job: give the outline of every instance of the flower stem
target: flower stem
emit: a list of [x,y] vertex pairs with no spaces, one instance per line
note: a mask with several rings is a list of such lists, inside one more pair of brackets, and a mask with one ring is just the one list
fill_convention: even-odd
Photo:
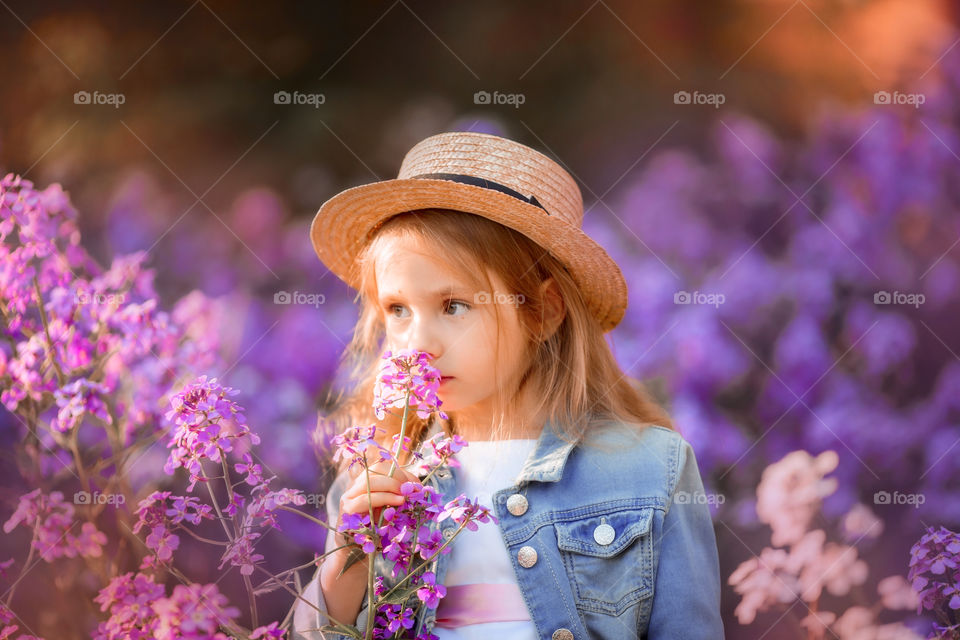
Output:
[[[374,593],[375,573],[375,558],[371,558],[368,564],[367,607],[368,605],[367,625],[366,629],[365,640],[371,640],[372,636],[375,616],[373,597]],[[368,502],[368,509],[371,525],[373,521],[373,508],[371,502],[371,493],[369,467],[364,461],[364,471],[366,478],[366,486]],[[373,530],[371,535],[378,535],[377,530]]]
[[251,623],[253,628],[255,629],[259,626],[258,619],[258,611],[255,597],[249,575],[243,575],[243,581],[248,595],[251,617]]
[[392,477],[397,465],[397,460],[403,447],[403,443],[404,439],[409,409],[409,400],[411,392],[409,389],[406,394],[405,401],[404,410],[402,414],[400,436],[398,442],[397,449],[394,453],[394,459],[392,462],[388,475]]
[[[409,400],[411,392],[408,388],[406,395],[404,409],[402,416],[400,434],[396,450],[387,475],[392,478],[397,466],[397,460],[403,447],[409,407]],[[382,525],[384,509],[381,509],[377,524],[378,529]]]
[[461,523],[449,540],[445,540],[443,544],[427,559],[417,567],[417,568],[410,572],[387,592],[382,597],[382,599],[386,599],[398,588],[411,577],[435,559],[442,551],[445,547],[449,545],[452,541],[466,525],[471,519],[469,518]]

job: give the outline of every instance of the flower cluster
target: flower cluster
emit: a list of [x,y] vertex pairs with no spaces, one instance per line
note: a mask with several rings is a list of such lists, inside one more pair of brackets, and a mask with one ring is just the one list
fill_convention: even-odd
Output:
[[173,640],[181,638],[208,638],[212,640],[229,640],[227,636],[217,630],[222,625],[228,625],[240,614],[236,608],[228,606],[226,597],[220,593],[215,585],[176,585],[170,595],[166,597],[164,588],[149,575],[127,573],[115,577],[94,599],[109,616],[105,622],[101,622],[93,635],[93,640],[149,640]]
[[374,389],[374,408],[377,418],[383,420],[390,408],[404,409],[408,403],[415,408],[418,416],[424,419],[436,411],[442,419],[448,419],[447,415],[438,408],[443,404],[437,394],[442,374],[430,364],[430,355],[420,351],[405,349],[394,353],[388,350],[383,355],[377,375],[377,382]]
[[939,638],[960,638],[960,535],[941,526],[936,528],[928,527],[923,537],[911,548],[908,577],[914,590],[918,594],[917,613],[925,609],[935,612],[941,624],[934,624],[934,631]]
[[112,391],[105,385],[82,378],[70,383],[61,389],[55,391],[54,396],[59,409],[56,419],[50,424],[53,428],[61,432],[68,432],[78,425],[85,414],[89,414],[101,419],[107,424],[112,424],[112,419],[101,396],[107,395]]
[[419,476],[424,475],[431,468],[446,464],[457,469],[461,465],[454,455],[467,445],[467,441],[458,434],[448,437],[438,432],[425,441],[422,448],[426,453],[415,452],[416,463],[411,468],[411,472]]
[[775,464],[769,465],[764,471],[757,489],[757,514],[761,521],[767,523],[772,529],[771,541],[776,547],[796,543],[805,534],[812,519],[819,510],[822,499],[836,491],[837,483],[836,478],[825,478],[826,474],[836,469],[839,459],[835,451],[825,451],[815,457],[804,451],[793,451]]
[[[820,511],[822,500],[836,490],[836,480],[824,476],[836,468],[838,460],[835,452],[828,450],[814,457],[804,451],[794,451],[764,470],[757,492],[757,512],[760,519],[770,525],[772,542],[776,548],[764,547],[760,554],[741,563],[727,580],[743,598],[734,611],[741,624],[751,624],[759,612],[778,606],[789,606],[799,599],[805,603],[810,613],[799,622],[811,637],[822,638],[831,634],[845,640],[866,637],[895,637],[907,640],[920,638],[903,624],[877,624],[877,613],[882,606],[892,610],[912,608],[915,601],[903,576],[890,576],[879,583],[880,606],[869,608],[857,605],[850,606],[840,615],[817,605],[825,592],[836,599],[850,595],[854,587],[862,585],[868,577],[868,565],[859,557],[856,547],[828,541],[824,529],[810,529],[811,524]],[[880,522],[865,505],[857,504],[843,519],[844,534],[849,538],[855,533],[858,539],[877,536],[881,528]]]
[[[133,533],[138,533],[144,528],[150,531],[145,541],[148,548],[154,551],[156,559],[161,562],[167,562],[171,560],[173,553],[179,546],[179,537],[172,532],[172,528],[186,522],[195,525],[199,524],[202,519],[213,519],[212,509],[209,505],[201,504],[197,497],[172,496],[170,491],[156,491],[140,501],[137,511],[138,520],[133,529]],[[140,568],[151,566],[149,562]]]
[[254,541],[262,535],[258,532],[248,531],[236,537],[229,543],[225,552],[221,557],[221,562],[217,569],[222,569],[224,565],[228,562],[233,566],[240,567],[240,571],[242,575],[248,576],[253,573],[255,564],[265,557],[261,554],[254,553]]
[[20,497],[17,509],[3,525],[4,532],[8,533],[20,524],[35,530],[34,548],[40,553],[40,557],[49,563],[60,557],[98,557],[102,555],[103,547],[107,542],[107,537],[90,522],[85,522],[81,525],[79,535],[74,534],[74,504],[63,502],[63,494],[56,490],[46,495],[38,488]]
[[167,448],[173,448],[164,469],[170,475],[181,465],[190,473],[190,483],[187,490],[191,492],[197,481],[205,481],[201,461],[207,459],[220,464],[224,453],[233,450],[233,441],[244,437],[254,444],[260,443],[260,438],[247,427],[242,409],[226,397],[239,392],[229,387],[222,387],[214,377],[208,381],[205,375],[199,378],[171,399],[172,408],[166,413],[166,419],[175,423],[175,432]]
[[366,426],[357,426],[351,427],[333,437],[331,442],[335,449],[332,462],[336,463],[343,459],[349,460],[348,470],[352,468],[357,464],[364,465],[367,460],[366,454],[368,447],[376,448],[381,459],[390,459],[391,455],[390,451],[381,446],[376,439],[377,432],[382,430],[374,424]]

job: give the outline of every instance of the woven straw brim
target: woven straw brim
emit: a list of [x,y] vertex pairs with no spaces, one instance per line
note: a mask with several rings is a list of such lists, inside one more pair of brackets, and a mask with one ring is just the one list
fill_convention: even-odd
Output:
[[439,179],[392,179],[347,189],[325,202],[313,220],[310,233],[313,246],[321,261],[339,278],[355,289],[360,285],[352,269],[355,258],[370,239],[371,232],[387,219],[399,213],[428,208],[450,209],[480,215],[514,229],[531,238],[565,264],[578,287],[588,309],[607,333],[623,319],[627,301],[627,287],[619,267],[599,245],[581,230],[556,217],[546,215],[542,209],[506,194],[481,187]]

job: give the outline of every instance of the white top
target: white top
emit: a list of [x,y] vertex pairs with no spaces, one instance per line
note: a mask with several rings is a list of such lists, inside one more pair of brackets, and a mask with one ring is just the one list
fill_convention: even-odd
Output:
[[[538,439],[515,439],[490,441],[471,441],[454,456],[461,466],[456,469],[457,484],[451,499],[461,493],[487,507],[495,514],[492,503],[494,492],[513,485]],[[478,531],[462,530],[453,541],[444,583],[446,587],[479,583],[512,585],[514,589],[505,593],[519,593],[513,567],[498,526],[492,521],[478,524]],[[531,620],[469,624],[454,628],[434,627],[433,632],[440,640],[477,640],[493,638],[500,640],[537,640],[536,628]]]

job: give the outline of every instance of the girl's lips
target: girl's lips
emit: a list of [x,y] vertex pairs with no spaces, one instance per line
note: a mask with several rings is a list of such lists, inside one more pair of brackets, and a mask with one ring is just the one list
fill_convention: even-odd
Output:
[[440,382],[442,384],[454,378],[453,376],[442,376]]

